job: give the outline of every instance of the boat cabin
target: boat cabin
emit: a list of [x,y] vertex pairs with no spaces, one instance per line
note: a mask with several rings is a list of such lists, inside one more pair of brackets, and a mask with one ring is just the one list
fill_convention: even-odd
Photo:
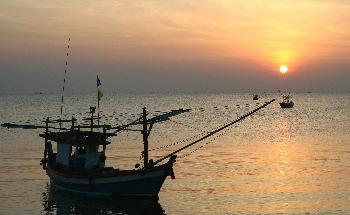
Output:
[[[42,161],[43,168],[47,170],[47,165],[57,170],[63,171],[75,175],[86,175],[90,172],[96,170],[101,170],[105,168],[105,162],[106,158],[105,154],[107,145],[110,144],[109,138],[116,135],[113,133],[108,133],[107,130],[111,127],[108,125],[99,125],[99,121],[100,117],[94,117],[95,109],[94,107],[90,107],[90,111],[91,117],[82,120],[90,121],[90,125],[76,125],[76,120],[75,118],[64,120],[52,120],[46,119],[46,123],[45,132],[39,135],[40,136],[45,139],[45,144],[44,157]],[[70,128],[62,127],[62,123],[71,123]],[[53,149],[52,143],[57,143],[55,153]],[[52,127],[51,125],[56,125],[59,124],[59,128]],[[93,123],[97,118],[97,125]],[[53,128],[54,131],[50,131],[49,128]]]
[[[105,133],[87,131],[71,130],[73,131],[57,132],[46,132],[39,135],[45,139],[45,158],[47,155],[47,161],[50,166],[54,166],[59,167],[65,169],[73,169],[75,174],[82,175],[87,172],[91,170],[102,169],[105,167],[105,163],[106,155],[105,157],[106,146],[111,143],[107,141],[108,135]],[[56,152],[53,151],[52,142],[57,143]]]

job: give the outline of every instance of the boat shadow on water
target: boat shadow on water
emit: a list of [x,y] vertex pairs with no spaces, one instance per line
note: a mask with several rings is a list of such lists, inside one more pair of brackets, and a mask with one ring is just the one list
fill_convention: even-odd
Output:
[[159,203],[157,198],[142,198],[110,197],[110,198],[94,196],[89,196],[67,192],[62,190],[60,190],[49,184],[47,184],[46,192],[42,193],[43,214],[56,214],[60,215],[79,214],[123,214],[132,215],[137,214],[144,215],[148,214],[161,215],[165,215],[165,212]]

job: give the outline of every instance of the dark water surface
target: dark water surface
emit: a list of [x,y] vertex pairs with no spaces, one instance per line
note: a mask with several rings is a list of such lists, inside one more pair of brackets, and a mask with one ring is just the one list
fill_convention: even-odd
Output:
[[[159,195],[159,201],[135,199],[109,199],[85,197],[56,190],[50,186],[49,180],[39,163],[43,153],[43,141],[38,135],[40,131],[34,130],[8,130],[0,127],[0,214],[188,214],[350,214],[350,94],[294,94],[295,108],[282,110],[276,102],[246,120],[216,136],[181,153],[174,167],[176,180],[167,179]],[[184,145],[182,141],[223,124],[252,109],[261,103],[272,98],[278,98],[278,94],[267,94],[257,101],[252,101],[252,94],[233,94],[119,95],[104,95],[102,102],[102,110],[109,123],[119,124],[133,120],[145,105],[154,116],[159,111],[166,111],[179,108],[191,108],[192,112],[174,117],[171,121],[155,125],[150,138],[150,149],[172,143],[177,143],[170,147],[150,152],[150,156],[155,159]],[[0,96],[0,122],[25,122],[38,123],[47,116],[57,116],[59,112],[59,95],[32,95],[30,96]],[[107,153],[107,164],[119,168],[133,168],[136,163],[140,163],[139,159],[142,148],[142,139],[140,133],[123,133],[113,139]],[[95,95],[75,95],[66,97],[65,113],[70,117],[74,114],[88,112],[88,105],[95,105]],[[191,154],[188,153],[202,146],[205,146]],[[74,115],[81,119],[83,115]]]

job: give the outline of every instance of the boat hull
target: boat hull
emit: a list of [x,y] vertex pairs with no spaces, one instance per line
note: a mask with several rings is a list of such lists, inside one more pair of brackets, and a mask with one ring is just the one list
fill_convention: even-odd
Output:
[[171,176],[174,177],[172,168],[176,158],[172,158],[168,163],[155,167],[149,168],[146,170],[131,170],[120,174],[109,176],[84,176],[86,177],[67,175],[60,172],[49,166],[46,170],[47,174],[50,178],[51,184],[57,188],[78,193],[95,195],[116,196],[136,196],[153,197],[157,196],[167,176]]
[[280,103],[279,103],[282,109],[283,108],[293,108],[294,104],[293,102],[287,102],[289,103],[282,102]]
[[57,188],[78,193],[96,195],[119,196],[157,196],[165,180],[168,175],[164,168],[160,170],[157,170],[148,172],[143,174],[141,173],[123,176],[118,176],[106,178],[85,179],[71,178],[67,178],[59,175],[52,171],[48,170],[48,174],[50,178],[51,183]]

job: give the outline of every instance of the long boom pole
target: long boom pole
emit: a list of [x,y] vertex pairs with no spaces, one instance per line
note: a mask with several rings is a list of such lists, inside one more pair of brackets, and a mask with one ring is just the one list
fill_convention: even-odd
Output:
[[183,147],[161,158],[154,162],[154,166],[155,165],[160,162],[185,149],[207,138],[215,134],[216,133],[221,131],[228,127],[229,127],[238,122],[253,114],[263,108],[275,101],[275,99],[273,99],[269,101],[255,109],[242,116],[241,116],[234,121],[219,128],[210,132],[206,135]]

